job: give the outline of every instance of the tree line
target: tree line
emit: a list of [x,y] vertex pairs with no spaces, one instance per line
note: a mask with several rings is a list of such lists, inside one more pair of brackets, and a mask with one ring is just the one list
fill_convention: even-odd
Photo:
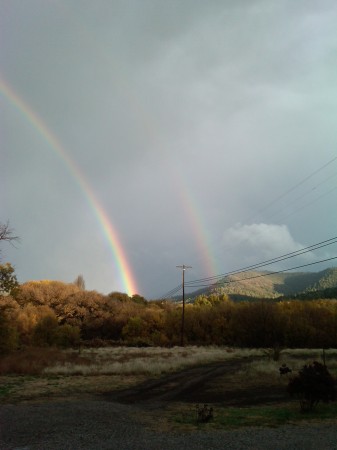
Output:
[[[82,345],[107,345],[170,346],[179,345],[181,337],[182,304],[170,301],[149,301],[138,295],[130,297],[125,293],[114,292],[107,295],[84,289],[84,280],[80,279],[73,283],[65,283],[58,281],[31,281],[14,287],[10,293],[0,293],[0,354],[31,345],[68,347]],[[196,298],[194,304],[187,304],[185,308],[184,340],[186,345],[221,345],[251,347],[287,347],[328,348],[337,346],[337,300],[288,300],[278,301],[262,300],[237,302],[231,301],[227,295],[215,293],[207,296],[203,295]]]

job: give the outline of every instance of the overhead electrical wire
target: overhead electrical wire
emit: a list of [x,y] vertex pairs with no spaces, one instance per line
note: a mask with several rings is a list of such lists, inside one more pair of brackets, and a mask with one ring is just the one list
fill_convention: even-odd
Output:
[[329,161],[325,164],[307,176],[296,184],[275,199],[273,200],[264,207],[258,211],[258,215],[259,214],[270,208],[273,204],[277,202],[283,198],[303,184],[315,175],[337,160],[337,157],[335,157]]
[[336,186],[329,190],[330,191],[325,192],[318,197],[317,197],[313,200],[310,202],[305,204],[298,208],[294,211],[283,217],[283,219],[287,219],[288,218],[309,206],[310,206],[317,201],[322,198],[329,194],[337,189],[337,186]]
[[[289,206],[293,206],[301,200],[311,194],[328,181],[336,177],[337,173],[333,173],[335,174],[329,176],[319,183],[307,190],[298,197],[291,201],[287,201],[286,205],[279,209],[273,213],[267,216],[268,220],[278,215],[282,214]],[[337,185],[335,187],[322,194],[311,201],[301,206],[297,207],[295,211],[288,213],[283,219],[287,218],[292,215],[305,208],[318,200],[323,197],[329,194],[337,188]]]
[[333,257],[329,258],[310,263],[293,267],[287,269],[283,269],[278,271],[274,271],[257,275],[252,276],[236,280],[227,280],[219,281],[215,283],[211,284],[207,284],[195,286],[192,287],[215,287],[227,284],[242,282],[247,280],[269,276],[293,270],[310,266],[324,262],[330,261],[336,259],[337,259],[337,255]]
[[330,245],[337,243],[337,236],[332,238],[331,238],[292,252],[258,263],[228,272],[214,276],[199,279],[186,282],[186,285],[193,285],[193,284],[205,281],[209,281],[223,278],[223,277],[239,273],[247,272],[247,271],[259,268],[269,265],[304,254]]
[[[192,287],[220,287],[226,284],[238,283],[253,279],[266,277],[281,273],[287,272],[293,270],[310,266],[337,259],[337,255],[333,257],[329,258],[310,263],[289,268],[277,271],[270,272],[252,276],[236,280],[224,280],[209,284],[205,284],[195,285]],[[171,297],[175,294],[170,294],[168,293],[161,297],[161,299],[166,299]],[[181,285],[175,289],[174,292],[175,293],[179,292],[183,285]],[[189,287],[186,284],[185,287]],[[242,272],[237,272],[240,273]]]
[[[260,268],[291,258],[337,243],[337,237],[335,237],[304,248],[272,259],[223,274],[213,276],[196,280],[189,281],[185,283],[186,287],[210,286],[215,285],[226,276],[241,273],[247,272],[251,270]],[[282,194],[270,202],[264,207],[257,212],[258,215],[265,211],[302,185],[331,164],[337,161],[337,157],[334,157],[322,166],[318,168]],[[291,202],[292,205],[307,195],[329,180],[335,177],[337,174],[333,174],[314,186],[310,191],[307,191],[299,197]],[[296,212],[305,208],[336,189],[335,187],[324,193],[315,199],[301,207],[297,208]],[[181,284],[164,295],[160,299],[171,297],[182,289],[182,284]],[[317,264],[326,261],[331,260],[329,259],[307,264],[310,265]],[[305,267],[308,265],[304,265],[289,269],[282,271],[293,270],[296,268]],[[276,213],[272,214],[271,218],[286,209],[284,208]],[[286,217],[292,216],[295,212],[291,212]],[[258,277],[270,275],[263,274],[258,276]],[[208,284],[200,285],[200,283],[206,283],[209,282]],[[271,273],[281,273],[275,271]],[[336,259],[334,257],[330,259]]]
[[[260,268],[304,254],[325,247],[332,245],[337,243],[337,236],[332,238],[319,242],[298,250],[252,265],[243,267],[243,268],[210,277],[203,278],[186,282],[185,287],[195,288],[202,287],[214,287],[233,282],[239,282],[254,278],[258,278],[301,268],[329,261],[337,258],[337,257],[333,257],[318,261],[278,271],[273,271],[269,273],[248,277],[238,280],[233,280],[227,281],[223,280],[226,276],[248,272],[252,270]],[[172,297],[182,289],[182,283],[159,298],[163,299]]]
[[[330,160],[318,168],[302,179],[293,186],[275,198],[244,221],[246,223],[251,222],[267,210],[271,208],[275,204],[303,185],[309,180],[332,164],[337,161],[337,157],[335,157]],[[280,219],[284,220],[284,219],[294,215],[303,209],[311,205],[323,197],[329,194],[336,189],[336,186],[311,201],[302,206],[298,206],[295,211],[289,212],[288,214],[284,211],[286,207],[283,207],[276,212],[269,214],[267,214],[267,218],[271,218],[278,215],[280,213],[285,212],[286,214],[281,215]],[[300,196],[287,203],[287,205],[292,205],[300,200],[337,175],[336,173],[335,173],[323,179],[324,180],[314,184],[312,188]]]
[[180,284],[180,285],[174,288],[159,298],[160,299],[166,299],[172,297],[182,289],[182,284]]

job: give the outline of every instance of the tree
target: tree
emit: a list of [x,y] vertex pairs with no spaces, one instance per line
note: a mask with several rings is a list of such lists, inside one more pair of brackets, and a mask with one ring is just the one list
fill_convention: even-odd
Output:
[[84,290],[85,290],[85,283],[83,275],[79,274],[81,275],[78,275],[74,282],[74,285],[78,287],[79,289]]
[[7,264],[0,265],[0,295],[8,294],[14,296],[18,289],[19,285],[13,268],[10,263],[5,263]]
[[1,310],[0,312],[0,355],[12,352],[17,348],[18,342],[18,335],[16,327],[10,321]]
[[36,325],[34,331],[33,335],[33,339],[35,344],[41,346],[51,346],[56,345],[57,341],[58,323],[57,316],[53,313],[49,314],[49,315],[42,317]]
[[[14,273],[14,268],[8,263],[0,266],[0,295],[7,294],[13,294],[18,287],[18,283],[16,277]],[[0,223],[0,242],[2,241],[12,243],[19,239],[14,234],[13,230],[9,227],[9,222],[5,223]]]
[[9,223],[10,222],[5,223],[1,223],[0,221],[0,241],[3,241],[11,243],[18,240],[18,236],[15,236],[12,228],[10,228]]
[[128,294],[119,292],[110,292],[112,293],[108,294],[108,297],[113,300],[118,301],[122,303],[128,303],[130,300],[130,296],[129,298]]
[[60,281],[52,280],[42,280],[38,281],[28,281],[20,286],[20,291],[16,299],[18,303],[22,306],[28,303],[31,303],[35,305],[46,305],[57,309],[59,304],[60,305],[64,304],[67,298],[73,294],[81,292],[78,287],[71,283],[64,283]]
[[122,334],[124,339],[137,338],[142,337],[143,335],[146,331],[145,323],[143,319],[138,316],[134,316],[136,317],[130,317],[127,323],[123,328]]
[[76,326],[72,326],[68,324],[66,324],[58,326],[56,333],[56,341],[57,345],[63,347],[63,348],[72,347],[77,347],[80,343],[81,336],[80,333],[80,328]]

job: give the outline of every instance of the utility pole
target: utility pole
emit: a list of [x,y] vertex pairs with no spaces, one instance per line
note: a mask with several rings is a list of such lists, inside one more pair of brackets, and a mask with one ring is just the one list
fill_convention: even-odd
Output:
[[185,270],[189,268],[192,268],[192,266],[188,266],[183,264],[184,265],[177,266],[175,267],[183,269],[182,270],[182,279],[183,299],[182,315],[181,332],[181,345],[183,348],[184,344],[184,331],[185,311]]

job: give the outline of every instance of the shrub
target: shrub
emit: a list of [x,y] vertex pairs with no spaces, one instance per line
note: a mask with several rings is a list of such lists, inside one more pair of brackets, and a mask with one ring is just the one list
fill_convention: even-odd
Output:
[[5,316],[0,313],[0,355],[1,355],[13,352],[18,346],[19,339],[18,338],[18,334],[17,330],[15,326],[11,325],[10,321]]
[[72,347],[76,347],[80,345],[81,336],[80,333],[80,328],[76,326],[72,326],[68,324],[58,326],[56,332],[56,342],[58,346],[65,348]]
[[300,402],[301,412],[312,410],[320,401],[327,402],[335,400],[336,395],[335,386],[336,382],[329,372],[326,366],[316,361],[313,364],[305,365],[303,367],[299,372],[297,376],[293,377],[290,381],[287,388],[288,393],[292,396],[296,396]]
[[41,318],[39,322],[36,324],[33,335],[33,341],[35,345],[42,346],[52,346],[56,344],[57,338],[58,322],[56,316],[52,314]]

